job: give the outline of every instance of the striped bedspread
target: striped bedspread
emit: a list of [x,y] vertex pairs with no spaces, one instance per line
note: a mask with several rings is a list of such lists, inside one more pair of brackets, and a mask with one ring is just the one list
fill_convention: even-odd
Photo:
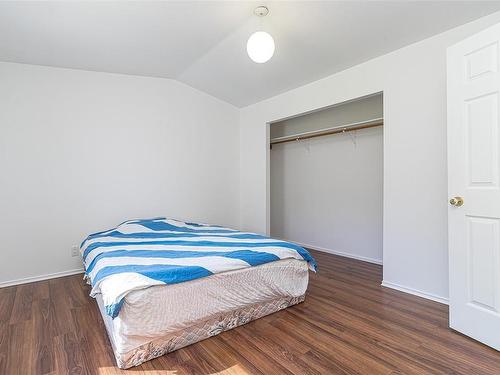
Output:
[[218,226],[185,222],[163,218],[142,220],[132,220],[124,222],[114,229],[89,235],[81,244],[80,249],[86,271],[85,276],[92,286],[91,297],[102,294],[107,314],[114,318],[118,315],[126,295],[132,291],[159,285],[179,283],[204,277],[219,273],[245,268],[279,260],[293,258],[307,261],[311,270],[316,271],[316,263],[309,253],[298,245],[252,233],[242,232]]

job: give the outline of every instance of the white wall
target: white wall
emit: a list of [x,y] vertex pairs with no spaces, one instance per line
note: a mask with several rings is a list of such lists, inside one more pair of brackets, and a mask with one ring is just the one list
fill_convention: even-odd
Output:
[[78,243],[89,233],[114,226],[127,218],[165,216],[238,226],[238,110],[233,106],[172,80],[91,72],[7,63],[0,63],[0,255],[0,283],[28,277],[67,271],[82,267],[79,259],[70,255],[71,246]]
[[423,293],[428,296],[445,299],[448,295],[446,125],[446,47],[480,30],[500,21],[500,12],[491,15],[359,65],[334,75],[245,108],[240,113],[240,173],[241,224],[243,229],[269,233],[269,181],[268,170],[269,156],[267,144],[268,130],[266,123],[376,92],[384,91],[384,242],[383,246],[384,280],[387,284]]
[[[377,127],[344,134],[339,134],[274,145],[270,153],[270,236],[289,240],[313,248],[319,249],[376,263],[382,263],[383,175],[383,128]],[[383,117],[382,108],[383,104],[381,95],[376,95],[269,125],[271,138]]]
[[343,126],[347,124],[380,118],[383,118],[383,96],[380,92],[379,94],[368,96],[325,108],[303,115],[279,121],[270,125],[270,137],[273,138],[292,135],[298,133],[325,129],[327,127]]

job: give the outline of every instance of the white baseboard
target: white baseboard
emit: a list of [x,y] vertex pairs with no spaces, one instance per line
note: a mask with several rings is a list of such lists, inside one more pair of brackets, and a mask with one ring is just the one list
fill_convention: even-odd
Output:
[[[427,299],[444,304],[448,305],[449,303],[448,299],[434,294],[425,292],[408,287],[386,281],[382,281],[382,286],[421,297]],[[334,250],[294,241],[283,239],[286,241],[296,243],[297,245],[319,251],[337,255],[345,257],[359,260],[371,263],[382,265],[383,263],[381,260],[375,259]]]
[[449,299],[434,294],[425,292],[408,287],[403,286],[393,283],[385,281],[382,281],[381,286],[393,289],[427,299],[444,304],[449,305]]
[[300,246],[314,250],[328,253],[345,257],[359,260],[380,265],[384,264],[383,263],[382,260],[366,257],[345,252],[329,249],[308,244],[302,243],[295,241],[285,240],[285,241],[294,243]]
[[0,288],[12,286],[29,283],[46,280],[61,277],[73,275],[85,272],[82,268],[78,268],[80,269],[76,269],[64,271],[48,274],[43,275],[24,278],[12,280],[8,281],[0,282]]

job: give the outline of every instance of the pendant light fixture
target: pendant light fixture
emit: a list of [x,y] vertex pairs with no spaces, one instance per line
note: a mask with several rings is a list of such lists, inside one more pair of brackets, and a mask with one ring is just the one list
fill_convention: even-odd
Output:
[[[264,31],[257,31],[250,36],[247,42],[247,52],[249,56],[254,62],[259,63],[264,63],[271,59],[275,51],[275,47],[274,40],[270,34]],[[266,16],[269,12],[268,8],[264,6],[260,6],[254,9],[254,14],[261,18]]]

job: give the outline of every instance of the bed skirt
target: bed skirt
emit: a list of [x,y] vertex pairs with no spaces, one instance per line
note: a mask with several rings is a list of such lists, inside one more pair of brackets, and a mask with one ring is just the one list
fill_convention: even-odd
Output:
[[219,334],[223,332],[247,323],[304,301],[305,295],[297,297],[286,297],[244,307],[244,308],[221,314],[217,316],[166,336],[157,338],[126,353],[118,353],[114,351],[117,364],[119,368],[125,369],[140,365],[145,362],[189,345]]

